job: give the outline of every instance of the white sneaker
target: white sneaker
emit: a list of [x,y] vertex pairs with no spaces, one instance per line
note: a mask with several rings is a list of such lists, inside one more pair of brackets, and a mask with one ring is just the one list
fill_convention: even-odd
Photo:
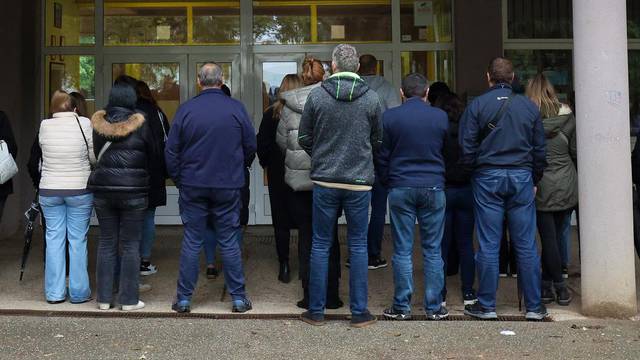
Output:
[[122,310],[125,311],[132,311],[141,309],[145,307],[145,303],[139,300],[137,304],[133,305],[122,305]]
[[146,284],[140,283],[139,286],[139,293],[143,293],[152,290],[152,286],[150,284]]
[[101,310],[109,310],[111,308],[111,304],[109,303],[98,303],[98,308]]
[[144,263],[140,265],[140,275],[142,276],[146,276],[154,274],[158,272],[156,265],[149,263]]

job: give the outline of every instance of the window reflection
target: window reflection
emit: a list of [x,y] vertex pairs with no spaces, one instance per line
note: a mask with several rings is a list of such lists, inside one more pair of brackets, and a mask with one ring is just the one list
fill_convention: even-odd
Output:
[[93,0],[76,0],[72,1],[64,0],[46,0],[45,5],[45,45],[51,47],[64,46],[95,45],[94,23],[95,25],[95,5]]
[[45,57],[45,113],[48,113],[50,99],[55,91],[60,89],[69,92],[78,92],[85,96],[87,104],[87,112],[92,115],[95,111],[95,59],[93,56],[71,55],[51,55]]
[[401,0],[401,42],[452,42],[452,5],[451,0],[441,0],[423,1]]
[[526,87],[527,81],[539,73],[543,73],[548,80],[553,84],[556,90],[558,98],[563,102],[568,103],[572,102],[573,83],[572,74],[572,50],[505,50],[505,56],[510,59],[513,63],[516,74],[522,85]]
[[453,51],[415,51],[411,52],[401,52],[402,74],[402,78],[411,73],[419,73],[425,75],[430,82],[441,81],[447,83],[452,89],[454,80],[453,75]]

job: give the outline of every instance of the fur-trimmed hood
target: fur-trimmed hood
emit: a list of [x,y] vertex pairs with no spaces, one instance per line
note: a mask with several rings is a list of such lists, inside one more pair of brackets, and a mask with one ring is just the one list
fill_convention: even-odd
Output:
[[145,123],[145,116],[139,113],[132,113],[126,120],[115,122],[109,122],[106,118],[106,111],[100,110],[93,115],[91,121],[93,129],[95,132],[109,139],[118,139],[125,138],[140,128]]

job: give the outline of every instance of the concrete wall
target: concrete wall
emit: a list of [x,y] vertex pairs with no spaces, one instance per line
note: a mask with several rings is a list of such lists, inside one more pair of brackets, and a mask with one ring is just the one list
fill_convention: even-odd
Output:
[[502,54],[502,25],[501,0],[465,0],[463,1],[455,1],[454,16],[455,33],[456,91],[464,98],[468,96],[477,96],[483,93],[487,88],[485,73],[488,64],[491,59]]
[[32,199],[33,191],[26,168],[26,164],[39,120],[39,81],[41,74],[39,68],[39,40],[40,12],[39,1],[17,1],[12,4],[11,8],[0,13],[0,68],[2,72],[2,85],[0,89],[0,107],[9,117],[18,145],[18,164],[20,172],[14,180],[14,194],[9,197],[0,226],[0,238],[5,238],[19,230],[22,224],[22,215]]

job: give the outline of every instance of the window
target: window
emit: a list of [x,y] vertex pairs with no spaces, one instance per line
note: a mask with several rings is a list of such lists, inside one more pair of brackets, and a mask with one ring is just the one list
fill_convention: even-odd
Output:
[[193,43],[198,44],[235,43],[240,43],[240,9],[238,3],[238,7],[194,7],[193,10]]
[[308,6],[283,6],[284,1],[254,1],[254,11],[253,24],[254,40],[256,44],[301,44],[311,41],[311,8]]
[[402,74],[403,78],[411,73],[419,73],[425,75],[430,83],[438,81],[444,82],[451,86],[454,84],[453,72],[454,74],[453,51],[413,51],[411,52],[401,52]]
[[382,3],[359,5],[343,5],[317,6],[317,25],[318,41],[323,42],[337,42],[341,41],[358,42],[390,42],[392,38],[391,11],[390,1],[383,1]]
[[548,50],[540,49],[538,50],[505,50],[505,56],[510,59],[513,63],[516,74],[523,87],[526,87],[528,81],[541,72],[554,85],[558,98],[565,103],[573,103],[573,75],[572,50]]
[[45,115],[49,113],[50,100],[53,94],[57,90],[63,90],[67,92],[79,92],[87,99],[87,111],[89,116],[95,112],[95,59],[93,56],[71,55],[50,55],[45,57],[45,97],[44,101],[45,105],[44,111]]
[[401,0],[401,42],[452,42],[452,5],[451,0],[439,0],[423,1]]
[[93,0],[46,0],[45,5],[45,45],[50,47],[67,46],[90,46],[95,44],[95,32],[94,28],[95,20],[95,5]]
[[572,0],[508,0],[507,6],[508,10],[507,18],[508,36],[509,39],[565,39],[572,38]]

